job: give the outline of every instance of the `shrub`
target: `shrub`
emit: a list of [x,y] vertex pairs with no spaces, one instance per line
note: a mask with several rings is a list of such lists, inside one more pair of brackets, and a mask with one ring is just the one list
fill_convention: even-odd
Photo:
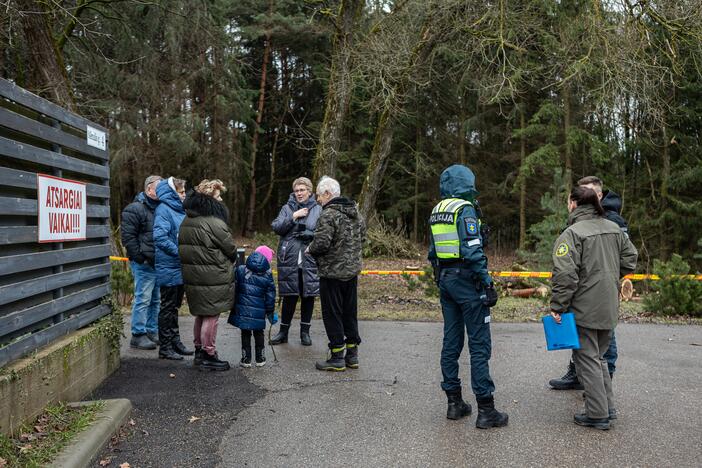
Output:
[[265,245],[276,251],[280,237],[272,231],[268,231],[264,232],[258,231],[260,232],[256,232],[253,238],[253,247],[251,248],[251,252],[247,252],[247,255],[251,253],[257,246]]
[[659,276],[660,280],[652,282],[651,286],[652,292],[644,298],[646,308],[650,311],[662,315],[688,315],[702,318],[702,282],[682,277],[679,275],[688,275],[690,271],[690,265],[679,255],[674,253],[669,262],[663,262],[659,260],[654,260],[653,273]]
[[113,297],[118,305],[124,307],[130,304],[133,294],[133,280],[129,265],[127,262],[113,261],[111,267],[111,284]]
[[439,297],[439,291],[433,277],[433,271],[431,266],[425,266],[423,275],[410,275],[403,272],[402,277],[405,281],[409,291],[414,291],[421,289],[427,297]]

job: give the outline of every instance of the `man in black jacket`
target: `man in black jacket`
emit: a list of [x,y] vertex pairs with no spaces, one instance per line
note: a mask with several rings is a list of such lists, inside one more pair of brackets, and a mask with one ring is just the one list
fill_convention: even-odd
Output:
[[154,256],[153,233],[154,211],[158,203],[158,198],[156,194],[156,186],[162,178],[156,175],[151,175],[144,181],[144,191],[138,194],[132,203],[127,206],[122,213],[121,232],[122,245],[126,248],[134,281],[134,297],[132,305],[131,326],[132,337],[130,343],[131,347],[139,349],[155,350],[158,343],[158,319],[160,300],[159,288],[156,283],[156,273],[154,267]]
[[[600,200],[601,205],[605,211],[604,217],[618,225],[621,231],[628,236],[628,225],[625,219],[621,215],[622,202],[620,196],[614,192],[609,190],[603,190],[603,181],[599,178],[595,176],[588,176],[578,180],[577,185],[590,188],[596,192]],[[573,359],[571,359],[566,374],[559,379],[553,379],[549,381],[549,385],[554,389],[559,390],[580,390],[584,388],[578,378]],[[618,356],[618,350],[613,329],[609,346],[603,357],[607,361],[610,377],[613,377],[616,367],[616,363]]]

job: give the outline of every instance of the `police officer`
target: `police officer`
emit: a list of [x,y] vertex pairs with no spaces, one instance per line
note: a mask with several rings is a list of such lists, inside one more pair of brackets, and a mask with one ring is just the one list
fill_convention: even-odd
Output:
[[464,326],[467,331],[471,370],[471,386],[477,402],[479,412],[475,427],[484,428],[507,426],[509,415],[497,411],[494,406],[493,392],[495,388],[489,372],[489,361],[491,354],[490,317],[490,307],[496,305],[497,297],[493,282],[488,272],[487,259],[484,254],[480,229],[481,223],[475,208],[475,176],[469,168],[461,165],[453,165],[444,170],[440,179],[441,202],[435,206],[430,217],[431,237],[428,257],[434,268],[434,276],[440,291],[440,298],[444,323],[444,333],[441,360],[443,380],[441,386],[448,398],[447,419],[459,419],[471,413],[471,406],[462,399],[461,382],[458,376],[459,368],[458,361],[464,345]]

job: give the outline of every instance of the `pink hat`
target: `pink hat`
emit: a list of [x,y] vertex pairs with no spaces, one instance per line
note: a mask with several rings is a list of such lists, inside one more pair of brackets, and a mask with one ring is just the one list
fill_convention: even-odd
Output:
[[268,261],[270,264],[274,255],[274,251],[267,246],[265,245],[261,245],[255,249],[255,252],[261,253]]

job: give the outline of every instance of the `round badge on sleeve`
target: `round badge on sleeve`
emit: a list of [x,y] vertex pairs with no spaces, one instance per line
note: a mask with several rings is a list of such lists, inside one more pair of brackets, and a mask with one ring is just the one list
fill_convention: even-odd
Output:
[[556,256],[558,257],[562,257],[568,254],[569,250],[569,249],[568,245],[564,242],[563,242],[558,245],[556,252]]

